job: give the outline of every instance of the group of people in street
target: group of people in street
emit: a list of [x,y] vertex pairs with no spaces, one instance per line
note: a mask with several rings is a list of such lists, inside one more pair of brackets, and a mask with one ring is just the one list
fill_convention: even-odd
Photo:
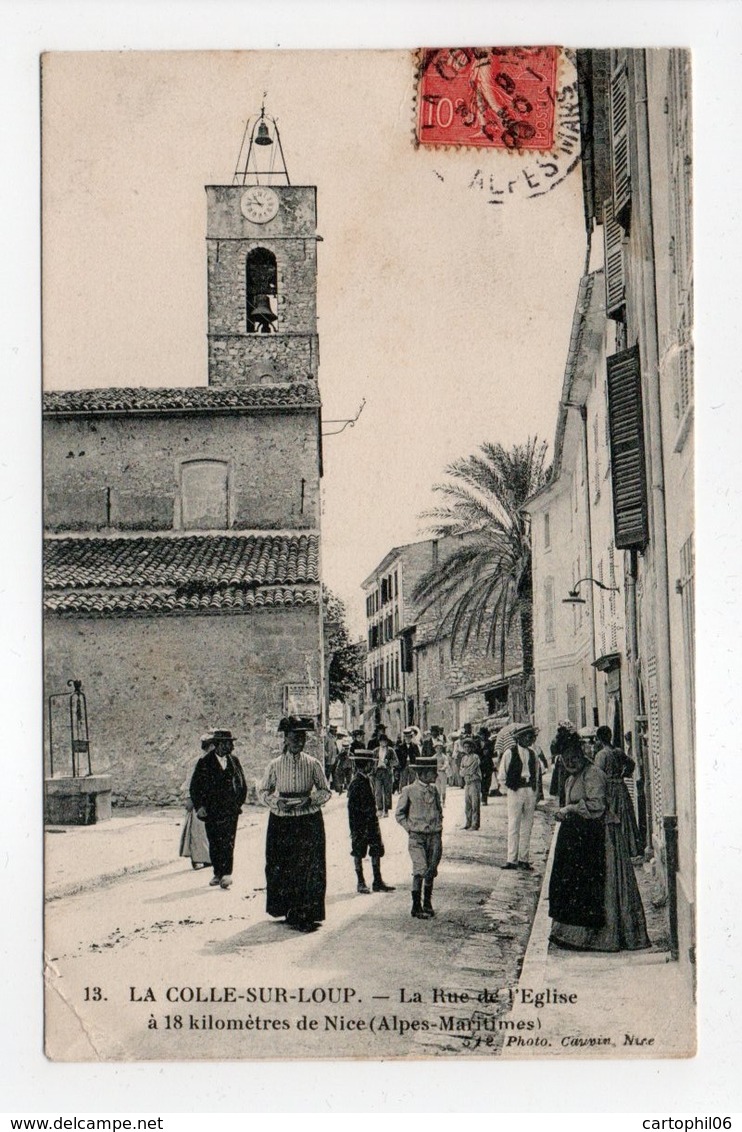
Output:
[[[269,763],[257,797],[269,811],[266,839],[266,911],[297,931],[314,931],[325,918],[326,858],[322,809],[334,791],[347,794],[350,846],[359,894],[395,892],[382,878],[381,862],[385,852],[379,819],[387,817],[398,793],[395,818],[407,834],[412,868],[412,917],[431,920],[433,887],[442,855],[443,811],[448,784],[464,787],[465,830],[480,829],[481,809],[492,793],[507,796],[507,858],[501,868],[531,871],[530,842],[536,805],[543,791],[540,779],[548,762],[536,742],[537,731],[531,723],[510,726],[493,743],[485,727],[475,737],[468,723],[450,746],[441,728],[432,728],[417,745],[414,729],[408,727],[395,745],[379,724],[367,745],[361,728],[353,732],[345,768],[324,743],[324,764],[304,751],[308,733],[316,728],[312,718],[289,716],[279,722],[283,752]],[[561,723],[551,747],[554,762],[550,791],[560,802],[555,814],[559,827],[549,888],[552,943],[570,949],[611,951],[649,947],[643,908],[631,860],[642,852],[634,812],[623,777],[632,769],[623,752],[612,746],[610,728],[598,728],[594,745],[585,743],[571,723]],[[181,855],[190,856],[195,867],[210,863],[214,872],[209,885],[230,888],[237,823],[248,790],[229,729],[216,729],[201,737],[202,754],[190,779],[188,811],[181,841]],[[363,869],[367,856],[373,870],[370,889]]]
[[584,740],[567,721],[559,725],[553,748],[560,774],[554,788],[560,803],[555,815],[559,826],[549,887],[549,907],[552,920],[551,941],[559,947],[572,950],[603,951],[637,950],[650,947],[643,906],[632,862],[641,852],[638,828],[624,779],[632,769],[623,751],[612,746],[612,734],[608,727],[598,727],[594,743]]

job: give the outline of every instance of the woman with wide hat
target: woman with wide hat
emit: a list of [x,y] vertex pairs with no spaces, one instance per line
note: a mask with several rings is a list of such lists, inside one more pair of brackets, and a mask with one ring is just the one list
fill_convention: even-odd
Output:
[[280,721],[278,730],[284,737],[283,753],[269,764],[259,795],[261,800],[270,810],[266,842],[267,913],[274,917],[285,917],[285,922],[296,931],[313,932],[325,918],[326,865],[325,858],[325,833],[321,809],[332,796],[320,761],[304,753],[307,731],[314,731],[314,721],[307,717],[288,716]]

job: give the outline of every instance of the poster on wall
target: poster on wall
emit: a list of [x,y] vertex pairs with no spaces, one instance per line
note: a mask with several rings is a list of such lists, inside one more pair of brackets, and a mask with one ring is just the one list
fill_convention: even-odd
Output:
[[678,1058],[695,1054],[695,889],[692,138],[690,53],[682,48],[586,50],[547,45],[370,51],[52,52],[42,56],[45,959],[46,1055],[59,1062],[310,1058]]

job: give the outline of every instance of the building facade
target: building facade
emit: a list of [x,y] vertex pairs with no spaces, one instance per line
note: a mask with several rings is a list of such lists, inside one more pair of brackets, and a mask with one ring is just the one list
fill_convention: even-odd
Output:
[[536,723],[545,737],[553,737],[559,720],[568,719],[578,728],[607,724],[612,728],[616,744],[624,744],[624,698],[621,684],[626,678],[623,557],[616,549],[613,536],[613,503],[607,437],[608,421],[606,355],[614,346],[614,335],[605,317],[604,273],[600,270],[584,277],[580,286],[557,420],[552,471],[549,483],[529,501],[526,508],[531,517],[535,601],[534,638]]
[[693,305],[690,54],[679,50],[613,50],[578,53],[578,65],[586,226],[594,265],[604,262],[607,333],[606,379],[615,548],[623,556],[627,678],[623,681],[624,721],[647,793],[643,802],[648,854],[654,865],[658,899],[667,900],[672,949],[692,976],[695,958],[695,741],[693,415],[692,328]]
[[[199,734],[216,725],[230,727],[249,778],[260,774],[277,745],[276,726],[285,710],[322,711],[323,650],[319,558],[321,448],[316,319],[316,195],[313,186],[253,184],[247,176],[238,184],[207,187],[208,385],[196,389],[88,389],[44,394],[45,560],[45,677],[47,696],[65,690],[67,679],[81,679],[87,696],[92,754],[96,771],[111,774],[114,800],[139,804],[175,801],[199,753]],[[64,771],[64,722],[59,723],[59,751],[46,751],[56,774]]]

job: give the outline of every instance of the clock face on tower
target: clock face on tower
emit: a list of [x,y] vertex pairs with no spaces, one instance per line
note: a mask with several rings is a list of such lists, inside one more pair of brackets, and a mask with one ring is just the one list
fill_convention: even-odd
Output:
[[264,186],[253,186],[243,193],[240,203],[242,214],[253,223],[265,223],[271,220],[276,216],[279,206],[278,196],[271,188]]

